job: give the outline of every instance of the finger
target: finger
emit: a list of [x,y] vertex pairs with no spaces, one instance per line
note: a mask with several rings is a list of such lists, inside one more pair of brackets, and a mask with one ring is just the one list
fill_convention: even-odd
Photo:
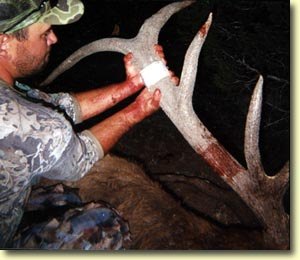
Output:
[[154,110],[157,110],[159,108],[161,96],[161,93],[159,89],[156,89],[153,94],[151,101],[151,105]]
[[131,53],[129,53],[125,55],[123,59],[124,61],[125,68],[127,77],[131,77],[135,74],[135,70],[133,64],[132,66],[133,54]]
[[167,64],[163,50],[163,47],[161,45],[155,44],[154,46],[156,54],[158,55],[165,65]]
[[165,58],[161,58],[161,59],[165,66],[166,64],[167,66],[167,62]]
[[169,76],[173,84],[175,84],[177,87],[179,83],[179,78],[177,77],[173,71],[169,70]]
[[157,52],[157,54],[165,66],[166,64],[167,66],[167,60],[166,62],[165,56],[163,52]]
[[172,82],[177,86],[179,85],[179,78],[176,76],[175,76],[171,78]]
[[151,102],[154,107],[158,107],[160,102],[161,96],[161,91],[158,89],[156,89],[153,94],[152,102]]
[[134,85],[137,86],[143,87],[144,86],[144,82],[142,78],[138,73],[137,75],[132,78]]
[[177,87],[179,84],[179,78],[173,73],[175,72],[169,71],[171,80]]
[[154,45],[156,51],[159,52],[163,52],[163,47],[161,45],[157,44]]
[[127,53],[124,57],[123,59],[125,64],[131,64],[132,62],[133,54],[131,53]]
[[165,59],[165,56],[163,51],[156,51],[156,53],[161,59]]

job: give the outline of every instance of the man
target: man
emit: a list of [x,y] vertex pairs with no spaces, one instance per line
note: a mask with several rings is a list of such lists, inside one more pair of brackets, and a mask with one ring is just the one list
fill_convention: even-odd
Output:
[[[159,108],[160,94],[159,89],[152,93],[147,91],[139,74],[135,70],[131,63],[132,58],[131,54],[126,55],[124,59],[127,77],[124,82],[81,93],[72,95],[65,93],[47,94],[17,82],[16,80],[33,75],[43,69],[48,62],[51,46],[58,41],[51,26],[75,22],[83,15],[84,7],[80,0],[59,0],[53,7],[50,0],[29,0],[25,1],[5,0],[0,0],[0,248],[6,246],[13,237],[22,217],[23,207],[30,192],[30,186],[35,177],[42,176],[52,179],[65,180],[76,180],[85,175],[95,162],[102,158],[130,128],[154,112]],[[73,132],[72,125],[80,122],[98,114],[140,90],[142,90],[134,102],[124,109],[88,130],[78,133]],[[156,47],[157,53],[163,58],[161,47]],[[171,79],[177,81],[176,76]]]

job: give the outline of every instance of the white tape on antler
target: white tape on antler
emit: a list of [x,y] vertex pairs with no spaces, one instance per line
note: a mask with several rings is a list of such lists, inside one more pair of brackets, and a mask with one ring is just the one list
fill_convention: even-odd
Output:
[[168,77],[169,76],[169,72],[167,68],[162,61],[156,61],[154,62],[142,69],[140,73],[143,80],[146,86],[149,87],[156,84],[158,82],[164,78]]

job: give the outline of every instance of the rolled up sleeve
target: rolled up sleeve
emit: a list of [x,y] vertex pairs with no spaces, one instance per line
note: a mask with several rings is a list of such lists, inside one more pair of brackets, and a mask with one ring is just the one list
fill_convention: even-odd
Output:
[[[7,163],[14,166],[8,168],[14,173],[22,169],[22,174],[25,179],[24,185],[29,182],[32,177],[39,175],[52,179],[67,180],[77,180],[86,174],[96,161],[102,158],[104,155],[101,145],[91,132],[86,130],[77,134],[74,130],[71,123],[66,118],[64,114],[51,108],[43,106],[42,104],[31,102],[21,97],[10,91],[7,91],[7,95],[3,95],[3,99],[0,103],[2,108],[3,115],[1,118],[1,125],[2,129],[0,135],[1,149]],[[11,162],[12,158],[15,161]],[[68,107],[75,107],[71,105]]]
[[104,157],[104,153],[100,144],[90,131],[86,130],[80,133],[72,135],[70,139],[63,152],[51,169],[43,174],[43,176],[50,179],[65,180],[75,181],[81,178],[88,172],[95,162]]

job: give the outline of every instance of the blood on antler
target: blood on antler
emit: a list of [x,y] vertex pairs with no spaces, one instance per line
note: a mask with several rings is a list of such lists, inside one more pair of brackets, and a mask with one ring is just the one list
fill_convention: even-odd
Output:
[[[271,177],[266,175],[261,162],[259,147],[259,133],[262,102],[263,79],[260,75],[250,103],[246,124],[244,151],[247,164],[247,170],[231,156],[229,152],[217,141],[200,120],[194,111],[192,104],[192,98],[195,82],[199,55],[212,21],[212,13],[208,19],[195,36],[186,53],[179,86],[175,87],[169,77],[163,78],[153,86],[147,86],[151,90],[158,87],[162,92],[161,107],[183,136],[192,147],[213,169],[245,202],[253,211],[263,227],[264,240],[267,248],[289,248],[289,216],[285,213],[282,201],[284,193],[289,183],[289,166],[288,162],[277,175]],[[83,58],[96,52],[111,51],[125,53],[132,52],[134,57],[134,65],[141,70],[156,61],[161,61],[154,51],[153,47],[158,41],[158,36],[162,27],[173,14],[195,2],[193,1],[183,1],[169,4],[144,22],[137,36],[131,39],[109,38],[98,40],[82,47],[68,58],[44,81],[43,85],[48,84],[59,75]]]

